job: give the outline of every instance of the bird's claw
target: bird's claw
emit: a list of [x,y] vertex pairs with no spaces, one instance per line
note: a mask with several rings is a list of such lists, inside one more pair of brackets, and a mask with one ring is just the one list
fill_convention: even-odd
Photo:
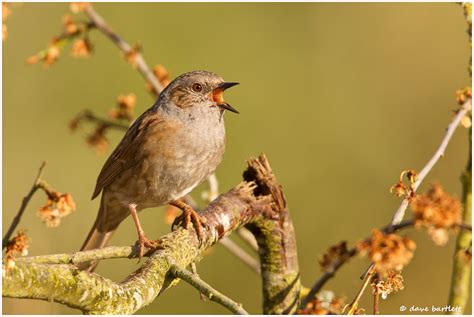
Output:
[[190,208],[184,209],[182,214],[175,219],[172,225],[172,230],[174,230],[177,225],[181,223],[184,228],[187,229],[189,228],[189,224],[192,223],[198,237],[200,244],[204,239],[204,234],[202,228],[207,229],[209,228],[206,222],[207,222],[205,218],[200,217],[197,212]]
[[145,254],[145,250],[149,251],[154,250],[155,250],[161,247],[159,240],[154,240],[150,239],[143,233],[144,234],[139,234],[139,238],[136,244],[138,247],[139,262],[142,259]]

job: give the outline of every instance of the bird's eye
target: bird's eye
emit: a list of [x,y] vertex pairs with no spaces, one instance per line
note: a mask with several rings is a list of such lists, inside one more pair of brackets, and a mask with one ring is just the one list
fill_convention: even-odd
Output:
[[194,83],[192,86],[192,90],[196,92],[201,92],[203,88],[201,84],[199,83]]

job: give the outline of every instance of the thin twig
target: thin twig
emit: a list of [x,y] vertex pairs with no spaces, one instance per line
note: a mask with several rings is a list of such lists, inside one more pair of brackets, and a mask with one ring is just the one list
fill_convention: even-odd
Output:
[[361,287],[355,298],[349,306],[350,307],[348,313],[347,311],[347,315],[353,315],[357,312],[358,306],[358,304],[365,290],[369,284],[375,272],[373,268],[368,272],[368,273],[366,277],[365,278],[364,282]]
[[41,176],[46,163],[43,161],[38,171],[37,175],[31,188],[28,194],[24,197],[21,205],[18,211],[9,228],[3,238],[2,243],[2,249],[4,249],[8,243],[13,233],[16,229],[20,222],[22,216],[28,204],[32,197],[35,193],[40,187]]
[[255,272],[260,275],[260,265],[258,261],[246,252],[238,245],[233,241],[229,238],[227,237],[220,240],[220,244],[223,246],[234,255],[238,258]]
[[[197,271],[197,267],[195,262],[191,262],[190,266],[192,274],[198,278],[199,278],[199,275]],[[201,292],[199,292],[200,298],[201,300],[206,301],[207,297]]]
[[[460,123],[462,119],[467,113],[471,107],[472,100],[468,99],[462,106],[448,126],[445,133],[440,145],[433,156],[418,174],[417,178],[414,184],[414,191],[418,188],[424,179],[441,157],[444,156],[444,153],[449,143],[454,132]],[[409,204],[409,198],[405,198],[395,213],[392,219],[392,226],[399,223],[404,219],[405,212]]]
[[375,315],[379,315],[380,313],[379,307],[380,293],[378,289],[376,288],[373,295],[374,297],[374,303],[373,314]]
[[116,122],[96,116],[92,111],[88,110],[84,110],[84,111],[77,115],[74,120],[81,121],[83,120],[86,121],[97,123],[107,128],[112,128],[123,131],[127,131],[129,127],[127,124],[124,124]]
[[208,284],[197,276],[192,274],[191,272],[174,264],[171,264],[170,271],[174,276],[183,280],[200,291],[201,293],[206,295],[210,300],[218,303],[225,307],[230,311],[235,314],[244,315],[249,315],[242,307],[242,305],[234,301],[218,291],[213,288]]
[[211,202],[217,198],[219,194],[218,181],[216,176],[215,173],[213,173],[208,177],[209,191],[209,195],[208,199],[210,203]]
[[130,54],[135,54],[135,64],[137,69],[147,82],[152,86],[154,94],[158,96],[164,88],[157,78],[150,69],[146,63],[142,55],[134,50],[131,45],[121,38],[118,34],[114,32],[106,22],[101,15],[100,15],[94,10],[92,4],[85,7],[85,12],[88,17],[100,31],[110,39],[125,55]]
[[258,251],[258,245],[252,233],[247,229],[242,227],[237,230],[238,236],[250,246],[254,251]]

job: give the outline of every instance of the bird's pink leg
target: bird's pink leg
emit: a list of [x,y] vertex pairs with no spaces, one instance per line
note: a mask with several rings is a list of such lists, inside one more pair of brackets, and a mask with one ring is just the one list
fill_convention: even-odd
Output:
[[145,248],[152,249],[154,250],[160,247],[160,245],[158,241],[152,240],[147,237],[140,223],[136,209],[137,205],[133,203],[129,205],[129,209],[135,224],[136,229],[137,229],[138,236],[139,258],[141,260],[144,254]]

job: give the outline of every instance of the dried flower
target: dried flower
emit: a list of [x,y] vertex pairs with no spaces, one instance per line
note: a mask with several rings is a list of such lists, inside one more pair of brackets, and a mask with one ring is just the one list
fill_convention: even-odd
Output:
[[66,35],[74,35],[79,32],[79,28],[78,25],[76,25],[71,16],[67,14],[63,16],[63,23]]
[[[398,197],[406,196],[410,199],[414,197],[415,195],[415,183],[417,175],[417,171],[409,169],[411,170],[406,170],[402,171],[399,178],[399,182],[394,185],[390,188],[390,192],[397,196]],[[403,176],[406,175],[408,180],[410,184],[409,188],[403,184]]]
[[32,65],[30,64],[35,64],[41,61],[42,61],[45,67],[47,67],[51,65],[58,60],[60,53],[61,55],[61,50],[59,47],[59,40],[57,39],[53,39],[47,48],[43,51],[37,54],[31,56],[26,59],[26,63]]
[[[468,99],[472,99],[472,94],[471,87],[466,87],[464,88],[456,91],[456,100],[459,105],[464,105],[464,104]],[[472,108],[472,104],[469,110],[468,108],[468,113],[462,118],[460,123],[463,127],[468,128],[470,128],[472,124],[471,114]],[[456,109],[455,114],[456,114],[460,111]]]
[[26,59],[26,63],[29,64],[35,64],[39,62],[41,60],[39,56],[37,55],[33,55],[31,56]]
[[342,314],[345,304],[343,299],[334,295],[334,293],[330,291],[320,291],[315,298],[308,302],[304,308],[298,310],[295,314],[302,315],[338,315]]
[[428,229],[428,233],[436,245],[445,245],[448,239],[448,230],[456,230],[458,225],[462,222],[461,215],[461,204],[459,200],[447,194],[439,184],[433,184],[429,190],[424,195],[419,195],[411,202],[410,206],[413,212],[413,216],[416,228],[421,228],[423,227]]
[[456,100],[459,105],[463,105],[466,101],[468,99],[472,98],[472,94],[471,87],[466,87],[462,89],[456,91]]
[[470,116],[464,116],[461,120],[460,124],[464,127],[466,128],[470,128],[472,126],[472,122]]
[[5,22],[7,18],[7,17],[11,15],[11,9],[10,9],[8,4],[4,2],[2,2],[2,22]]
[[371,236],[368,240],[362,241],[357,244],[357,249],[362,255],[367,253],[371,261],[375,264],[375,270],[383,276],[385,276],[389,271],[394,270],[401,271],[403,267],[407,265],[413,256],[413,253],[416,248],[416,244],[411,240],[405,237],[400,236],[396,234],[386,234],[378,229],[374,229]]
[[7,270],[14,268],[15,264],[14,260],[18,254],[24,256],[28,254],[29,240],[24,231],[19,231],[16,236],[9,241],[6,246],[5,256],[3,260]]
[[55,42],[57,41],[53,41],[53,45],[52,43],[47,49],[45,55],[42,59],[44,63],[45,67],[47,67],[57,61],[60,55],[60,49]]
[[418,174],[417,173],[415,170],[413,170],[409,169],[411,170],[406,170],[402,172],[402,176],[405,173],[411,185],[412,183],[412,186],[415,182]]
[[342,241],[330,247],[323,256],[319,263],[323,271],[330,272],[334,270],[334,266],[338,263],[344,261],[350,257],[350,253],[347,247],[347,241]]
[[76,40],[75,40],[72,46],[71,51],[72,56],[80,58],[85,58],[90,57],[90,56],[92,52],[92,45],[88,39],[86,38],[81,38]]
[[73,119],[69,122],[69,128],[71,132],[72,132],[76,131],[79,127],[81,119],[80,117],[77,117]]
[[11,15],[11,10],[7,4],[7,3],[2,2],[2,41],[5,41],[7,38],[8,33],[6,24],[5,24],[7,17]]
[[153,72],[162,85],[165,87],[171,82],[170,77],[170,75],[168,71],[163,65],[159,64],[153,68]]
[[373,289],[374,294],[377,293],[381,295],[382,299],[386,299],[389,294],[403,290],[404,287],[403,282],[403,278],[400,272],[392,271],[388,271],[386,280],[379,280],[371,284]]
[[135,94],[131,93],[132,94],[120,95],[117,99],[117,109],[114,109],[109,112],[109,116],[114,119],[125,119],[129,121],[132,121],[134,117],[134,110],[136,102],[136,98]]
[[108,141],[105,135],[106,127],[107,126],[102,125],[98,125],[92,134],[88,135],[86,139],[86,142],[95,149],[97,154],[99,155],[103,154],[107,151],[108,147]]
[[408,190],[403,183],[404,182],[398,182],[390,188],[390,193],[393,193],[395,196],[400,197],[401,197],[407,194]]
[[138,44],[135,44],[129,51],[124,54],[124,56],[127,62],[131,64],[134,68],[137,66],[137,57],[141,48],[142,47]]
[[77,208],[71,194],[67,193],[63,194],[53,189],[44,183],[41,188],[44,190],[48,198],[46,204],[38,209],[38,215],[43,222],[49,227],[57,227],[60,223],[61,219],[67,216],[73,212]]
[[90,4],[89,2],[71,2],[70,4],[70,8],[71,12],[76,13],[84,12],[85,10]]

